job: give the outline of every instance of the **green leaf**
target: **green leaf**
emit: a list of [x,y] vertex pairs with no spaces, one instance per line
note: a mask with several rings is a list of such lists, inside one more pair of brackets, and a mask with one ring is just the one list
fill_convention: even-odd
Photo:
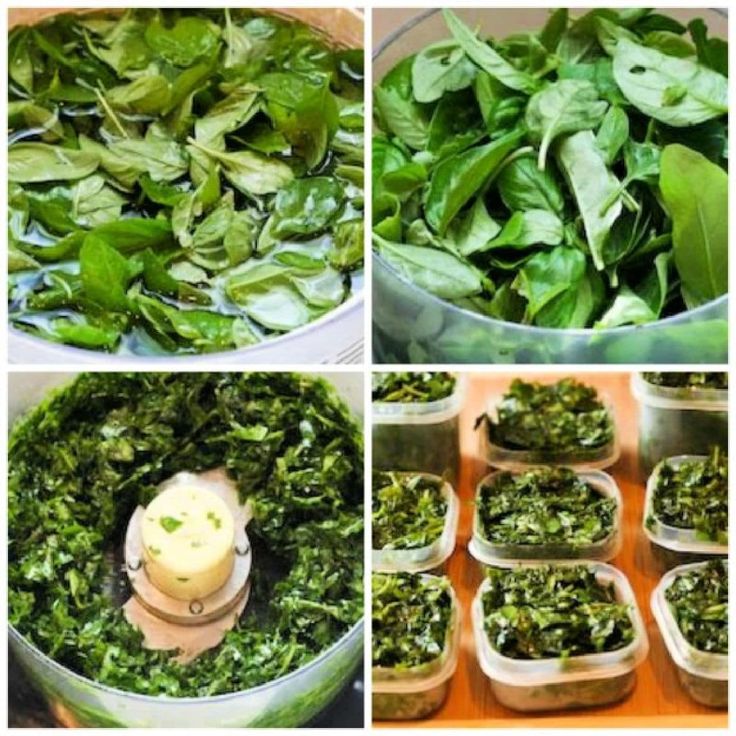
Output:
[[424,103],[434,102],[441,98],[445,92],[465,89],[471,85],[476,73],[476,68],[466,55],[464,51],[456,41],[442,41],[426,47],[419,52],[414,58],[412,66],[412,89],[414,98],[417,102]]
[[130,280],[130,273],[127,260],[113,247],[100,237],[90,233],[85,239],[79,254],[81,281],[86,296],[101,307],[115,311],[128,311],[129,304],[126,294],[127,287]]
[[476,271],[452,254],[431,248],[390,242],[374,235],[374,241],[380,255],[407,280],[437,296],[448,299],[456,299],[481,292],[481,281]]
[[139,172],[147,172],[154,181],[172,181],[179,178],[187,171],[188,163],[181,146],[173,140],[138,140],[124,139],[111,143],[108,147],[108,151],[121,162],[127,161],[132,163]]
[[629,120],[627,115],[619,106],[611,106],[606,113],[596,135],[596,145],[603,154],[605,163],[609,166],[613,164],[622,148],[629,139],[630,132],[629,127]]
[[507,208],[512,211],[529,209],[544,210],[561,215],[564,208],[564,199],[558,180],[548,168],[541,172],[533,158],[527,156],[513,160],[503,167],[497,179],[497,184],[500,196]]
[[168,105],[171,95],[171,89],[168,80],[162,75],[141,76],[129,84],[113,87],[104,94],[107,100],[114,109],[127,113],[153,114],[162,112]]
[[20,183],[36,183],[60,180],[71,180],[83,178],[94,172],[101,161],[96,154],[77,150],[63,148],[43,143],[19,143],[10,146],[8,150],[8,181]]
[[272,227],[272,233],[279,238],[286,238],[290,236],[303,236],[312,235],[323,231],[337,218],[344,208],[346,197],[344,189],[338,180],[332,177],[321,176],[295,180],[282,188],[275,197],[274,210],[275,221]]
[[151,49],[175,66],[184,67],[189,67],[202,58],[210,55],[219,42],[217,33],[214,26],[204,19],[195,17],[180,17],[171,28],[166,28],[161,22],[160,16],[156,16],[152,22],[147,25],[145,33],[145,39]]
[[[632,105],[645,114],[661,122],[677,127],[694,125],[728,113],[728,81],[726,77],[690,59],[675,58],[623,39],[618,43],[613,60],[614,76],[621,90]],[[677,96],[672,96],[673,90],[678,90]]]
[[597,90],[591,83],[579,80],[562,80],[551,84],[533,95],[529,101],[525,117],[525,122],[530,134],[539,145],[538,166],[540,170],[544,170],[549,146],[559,135],[596,128],[602,120],[608,105],[599,99]]
[[223,136],[237,130],[249,122],[259,111],[259,93],[256,87],[249,85],[243,85],[209,109],[206,115],[198,118],[195,124],[195,137],[201,143],[215,147],[224,147]]
[[602,154],[596,145],[595,138],[591,131],[581,131],[563,139],[558,148],[557,157],[562,170],[574,195],[584,225],[588,246],[595,265],[598,270],[603,270],[605,266],[603,252],[607,238],[613,224],[621,212],[621,199],[616,199],[602,212],[602,205],[612,196],[620,191],[620,183],[606,167]]
[[530,75],[515,68],[488,44],[478,39],[476,35],[450,10],[444,8],[443,16],[450,32],[465,51],[469,58],[483,70],[509,88],[529,94],[533,93],[538,87],[538,82]]
[[672,235],[675,265],[681,280],[683,296],[689,308],[694,308],[726,293],[728,288],[728,180],[727,173],[700,154],[680,145],[671,145],[664,148],[660,162],[659,186],[666,209],[672,221]]
[[514,149],[523,135],[523,131],[516,131],[488,144],[474,148],[446,159],[436,167],[430,180],[425,207],[426,218],[431,227],[441,235],[445,232],[450,223],[464,205],[482,188],[486,181],[498,168],[507,155]]

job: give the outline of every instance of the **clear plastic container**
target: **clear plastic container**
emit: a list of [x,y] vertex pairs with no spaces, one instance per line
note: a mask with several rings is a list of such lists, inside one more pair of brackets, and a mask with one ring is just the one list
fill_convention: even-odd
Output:
[[[446,481],[442,484],[441,491],[447,503],[442,533],[435,541],[426,546],[413,549],[372,549],[372,568],[374,572],[387,573],[404,572],[442,574],[445,568],[445,564],[454,551],[459,517],[459,501],[452,486]],[[427,479],[442,482],[440,477],[426,473],[420,473]]]
[[411,668],[400,670],[392,668],[372,667],[372,712],[373,720],[409,720],[425,718],[442,706],[447,695],[451,679],[457,667],[460,650],[461,624],[461,614],[455,591],[450,587],[452,602],[452,612],[444,650],[438,658],[426,664]]
[[[620,453],[614,410],[610,402],[602,398],[603,403],[610,417],[614,431],[612,440],[604,445],[594,448],[578,448],[571,450],[510,449],[496,444],[490,439],[487,422],[482,422],[478,427],[481,458],[487,462],[488,466],[511,471],[519,471],[527,469],[531,466],[543,465],[566,466],[578,471],[587,470],[602,470],[611,466],[618,460]],[[497,407],[502,397],[496,397],[488,403],[487,415],[497,421]]]
[[647,475],[662,458],[686,454],[707,454],[713,445],[728,446],[728,389],[668,387],[655,385],[645,381],[641,374],[632,374],[631,390],[639,405],[639,461],[641,474]]
[[666,591],[676,578],[686,572],[702,567],[706,563],[695,563],[676,567],[665,574],[653,592],[651,598],[651,609],[671,659],[676,666],[681,684],[691,698],[704,705],[715,708],[724,708],[728,706],[728,655],[704,652],[693,647],[682,634],[670,606],[665,597]]
[[421,403],[372,402],[372,431],[373,465],[374,469],[390,471],[399,470],[425,472],[440,476],[455,484],[458,478],[460,461],[459,415],[462,408],[465,394],[465,376],[456,376],[455,389],[451,395],[441,400]]
[[[547,329],[505,322],[462,309],[419,288],[403,278],[379,256],[374,253],[372,269],[373,349],[375,362],[444,364],[509,363],[604,364],[625,363],[727,363],[728,329],[728,297],[723,296],[698,308],[649,324],[602,330],[588,329]],[[373,77],[375,84],[400,60],[432,43],[451,38],[439,9],[431,9],[402,24],[381,42],[374,54]],[[454,10],[472,29],[480,29],[481,35],[502,38],[513,33],[538,31],[550,16],[547,8],[501,8],[462,8]],[[703,17],[712,36],[728,38],[728,17],[725,10],[668,8],[666,13],[686,24],[695,17]]]
[[[49,342],[8,325],[8,356],[11,363],[41,365],[95,365],[108,369],[129,369],[132,362],[141,370],[156,370],[175,362],[177,368],[185,370],[214,365],[231,366],[274,364],[354,364],[363,362],[364,320],[363,273],[354,273],[353,278],[353,294],[342,304],[313,322],[288,333],[242,349],[199,355],[177,355],[155,356],[112,354]],[[264,8],[262,12],[291,17],[316,28],[342,46],[363,47],[363,13],[351,8],[281,8],[275,11]],[[90,12],[73,8],[14,8],[8,10],[9,28],[22,24],[33,24],[61,12]]]
[[481,565],[500,567],[511,567],[518,563],[542,563],[554,560],[578,560],[582,559],[606,562],[612,559],[619,553],[622,543],[622,500],[620,491],[614,479],[609,475],[601,471],[589,471],[578,473],[578,478],[593,488],[603,496],[614,499],[616,506],[613,529],[605,538],[597,542],[582,546],[576,546],[561,543],[537,545],[527,544],[507,544],[490,542],[484,537],[478,509],[478,499],[482,487],[492,485],[503,471],[498,471],[490,474],[480,481],[476,490],[472,535],[468,545],[469,552]]
[[728,557],[728,545],[717,542],[698,539],[695,530],[675,527],[664,523],[657,519],[653,509],[654,497],[660,471],[665,461],[676,468],[685,462],[708,459],[705,455],[681,455],[662,460],[655,468],[647,482],[642,523],[644,532],[651,544],[652,552],[660,568],[666,570],[687,563],[703,561],[715,557]]
[[576,656],[565,659],[516,660],[502,655],[492,647],[484,630],[482,596],[488,587],[488,579],[482,583],[473,601],[471,610],[476,651],[480,667],[489,680],[496,699],[504,706],[517,711],[558,710],[603,705],[621,700],[632,691],[636,680],[635,670],[646,658],[649,646],[645,627],[631,587],[625,575],[614,567],[600,562],[586,561],[554,563],[560,565],[586,565],[593,568],[599,581],[606,584],[614,583],[617,600],[630,606],[630,614],[634,629],[634,639],[629,645],[616,651]]
[[[53,660],[25,639],[13,626],[9,625],[9,645],[34,686],[48,702],[52,711],[66,726],[140,728],[292,727],[306,724],[328,706],[352,679],[364,650],[364,624],[362,618],[334,644],[300,669],[270,682],[244,691],[202,698],[155,697],[128,692],[97,683],[72,671]],[[76,374],[68,373],[33,372],[29,373],[10,373],[8,381],[8,418],[10,423],[44,398],[47,393],[69,382]],[[329,380],[357,417],[361,415],[363,400],[362,375],[343,373],[318,373]]]

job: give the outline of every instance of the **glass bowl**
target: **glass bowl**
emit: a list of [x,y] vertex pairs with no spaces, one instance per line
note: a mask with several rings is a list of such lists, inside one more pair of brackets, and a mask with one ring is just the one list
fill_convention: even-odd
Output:
[[[722,296],[698,308],[648,324],[603,330],[587,329],[549,329],[504,322],[462,309],[418,288],[403,278],[379,256],[373,253],[373,359],[379,363],[607,363],[723,363],[727,361],[727,295]],[[396,29],[378,45],[374,53],[373,78],[377,82],[399,61],[429,44],[450,37],[439,9],[432,9],[419,14]],[[480,28],[484,35],[502,38],[512,33],[541,28],[548,16],[548,8],[464,8],[455,11],[471,28]],[[697,16],[704,17],[713,36],[728,37],[728,19],[725,11],[716,9],[668,9],[667,13],[684,23]],[[581,15],[586,10],[576,8]]]

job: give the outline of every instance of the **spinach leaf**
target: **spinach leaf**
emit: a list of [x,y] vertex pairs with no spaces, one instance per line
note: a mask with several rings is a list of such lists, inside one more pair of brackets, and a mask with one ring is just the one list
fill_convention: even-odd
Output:
[[549,146],[561,134],[594,129],[599,125],[607,109],[607,103],[598,99],[598,93],[594,86],[588,82],[577,80],[561,80],[537,92],[530,98],[527,108],[525,118],[526,125],[530,133],[539,144],[538,164],[539,170],[544,170]]
[[500,196],[507,208],[512,211],[529,209],[538,210],[545,210],[558,215],[562,214],[564,207],[564,199],[559,183],[549,168],[541,171],[532,157],[523,157],[514,160],[504,167],[498,177],[497,184]]
[[471,85],[476,73],[476,68],[466,55],[458,43],[451,41],[443,41],[426,47],[415,56],[412,65],[412,90],[414,99],[421,103],[428,103],[436,101],[446,92],[464,89]]
[[[665,146],[661,156],[659,185],[665,205],[672,221],[672,234],[674,249],[674,261],[682,283],[683,298],[690,308],[697,306],[726,293],[728,286],[727,271],[723,268],[728,256],[728,223],[724,215],[728,210],[728,178],[726,172],[700,154],[680,145]],[[694,188],[690,182],[698,182]]]

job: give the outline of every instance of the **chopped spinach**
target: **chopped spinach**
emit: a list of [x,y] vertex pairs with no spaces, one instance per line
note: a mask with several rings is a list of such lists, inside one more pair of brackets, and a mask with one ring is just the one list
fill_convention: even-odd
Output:
[[660,465],[652,499],[652,516],[647,519],[647,525],[651,527],[657,522],[683,529],[693,529],[698,539],[728,543],[728,460],[725,452],[720,447],[714,447],[706,459],[686,461],[676,466],[666,460]]
[[372,546],[374,550],[391,549],[405,550],[421,548],[430,545],[441,536],[448,508],[448,504],[442,491],[444,483],[439,479],[416,474],[375,472],[373,476],[372,519]]
[[450,583],[448,578],[404,573],[386,574],[373,573],[372,578],[372,666],[401,670],[431,663],[437,660],[446,649],[451,623],[453,601],[450,592]]
[[628,604],[617,602],[613,585],[599,582],[593,570],[585,566],[556,566],[546,565],[511,569],[491,568],[487,571],[488,588],[483,595],[484,628],[492,647],[504,656],[516,659],[568,658],[593,653],[614,651],[630,644],[635,635]]
[[[62,665],[102,684],[147,695],[206,696],[243,690],[268,682],[304,665],[339,639],[362,615],[363,585],[362,436],[343,403],[324,380],[286,373],[99,373],[83,375],[53,394],[13,426],[9,442],[8,534],[9,621],[25,638]],[[116,579],[116,559],[130,515],[138,504],[148,504],[160,483],[180,471],[198,472],[224,466],[237,486],[242,500],[251,502],[254,516],[248,527],[254,561],[250,599],[246,612],[219,645],[185,666],[172,661],[172,653],[143,649],[141,632],[126,621],[109,581]],[[256,440],[249,429],[264,426],[269,431]]]
[[682,572],[665,591],[665,596],[679,628],[684,637],[692,646],[701,651],[728,655],[728,571],[726,562],[720,559],[711,561],[702,567]]
[[373,240],[375,253],[402,279],[463,309],[506,322],[552,328],[607,328],[651,322],[704,304],[727,292],[727,96],[726,41],[709,38],[702,19],[686,27],[652,11],[597,9],[575,17],[561,8],[538,30],[498,40],[481,38],[451,10],[443,10],[449,37],[399,61],[374,87],[377,132],[373,139]]
[[476,422],[476,427],[484,425],[492,442],[501,447],[510,449],[567,451],[579,449],[601,448],[614,440],[614,427],[610,414],[598,397],[596,390],[571,378],[564,378],[553,384],[542,384],[535,382],[527,382],[517,378],[513,382],[497,408],[497,420],[493,419],[486,414],[480,416]]
[[575,547],[592,544],[610,536],[614,530],[616,511],[616,502],[579,478],[575,472],[567,468],[542,467],[515,474],[508,472],[499,473],[492,481],[481,486],[477,498],[477,511],[483,537],[490,542],[499,544],[538,545],[563,543]]
[[642,379],[651,384],[665,387],[678,388],[709,389],[728,390],[728,373],[722,372],[645,372]]
[[389,373],[373,373],[372,382],[372,401],[377,402],[424,403],[436,401],[449,397],[455,391],[456,379],[453,374],[446,372],[391,372]]
[[18,26],[10,31],[8,176],[9,182],[9,313],[11,324],[38,337],[83,348],[128,354],[171,354],[225,351],[248,346],[296,329],[334,309],[349,297],[362,268],[363,196],[363,80],[360,55],[337,47],[302,23],[240,9],[137,9],[117,13],[61,14],[32,27]]

